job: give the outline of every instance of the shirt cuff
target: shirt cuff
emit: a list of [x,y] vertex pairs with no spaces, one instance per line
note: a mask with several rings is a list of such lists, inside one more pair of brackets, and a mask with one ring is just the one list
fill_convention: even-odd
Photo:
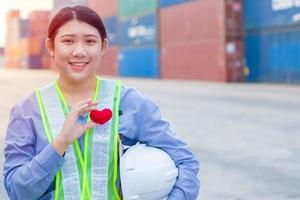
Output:
[[53,177],[54,177],[59,169],[60,169],[64,162],[64,158],[57,153],[53,147],[52,144],[48,144],[39,154],[35,156],[35,159],[38,164],[47,172]]
[[181,190],[177,188],[173,188],[173,189],[169,197],[168,196],[168,200],[179,200],[184,199],[184,195],[182,191]]

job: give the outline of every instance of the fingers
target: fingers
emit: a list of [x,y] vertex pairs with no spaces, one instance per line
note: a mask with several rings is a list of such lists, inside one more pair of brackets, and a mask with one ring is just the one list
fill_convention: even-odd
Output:
[[85,114],[86,112],[90,112],[91,110],[96,109],[96,104],[97,106],[98,102],[94,102],[87,100],[79,102],[76,107],[72,109],[75,115],[79,116]]
[[94,106],[88,106],[90,107],[85,107],[81,109],[78,113],[79,117],[81,115],[85,115],[84,114],[93,110],[97,108]]
[[81,106],[85,104],[89,104],[93,101],[92,100],[91,98],[84,100],[77,103],[76,106]]
[[90,128],[94,128],[100,125],[92,121],[88,123],[87,122],[84,126],[85,131],[86,130]]

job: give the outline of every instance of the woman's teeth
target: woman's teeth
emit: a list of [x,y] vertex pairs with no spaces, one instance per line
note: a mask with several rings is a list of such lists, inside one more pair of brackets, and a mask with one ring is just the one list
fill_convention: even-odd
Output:
[[86,62],[79,62],[81,63],[77,62],[75,63],[69,63],[72,65],[76,67],[82,67],[86,65],[88,63]]

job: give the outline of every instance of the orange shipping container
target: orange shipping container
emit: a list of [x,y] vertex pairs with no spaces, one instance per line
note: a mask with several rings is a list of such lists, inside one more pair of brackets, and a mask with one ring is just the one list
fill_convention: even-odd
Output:
[[28,55],[40,55],[41,53],[41,42],[43,42],[43,40],[38,37],[31,37],[29,38],[28,39]]
[[33,36],[41,38],[46,38],[47,36],[47,31],[48,25],[50,18],[50,11],[34,11],[29,14],[29,21],[30,31],[32,35]]

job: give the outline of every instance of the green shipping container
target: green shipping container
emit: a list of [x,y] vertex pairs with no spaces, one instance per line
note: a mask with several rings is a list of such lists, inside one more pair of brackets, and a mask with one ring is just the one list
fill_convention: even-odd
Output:
[[134,16],[145,15],[153,13],[155,13],[157,8],[158,8],[158,1],[156,0],[119,0],[119,17],[122,19],[126,19]]

